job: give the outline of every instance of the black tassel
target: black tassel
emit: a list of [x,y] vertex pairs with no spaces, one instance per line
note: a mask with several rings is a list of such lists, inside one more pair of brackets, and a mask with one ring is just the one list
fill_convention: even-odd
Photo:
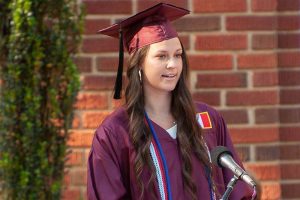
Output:
[[123,35],[122,30],[120,27],[119,34],[119,61],[117,75],[114,88],[114,99],[121,99],[122,82],[123,66],[124,55],[123,42]]

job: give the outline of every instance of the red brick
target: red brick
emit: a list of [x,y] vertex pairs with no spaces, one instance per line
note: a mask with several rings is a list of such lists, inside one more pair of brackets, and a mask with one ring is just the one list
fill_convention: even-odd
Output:
[[189,50],[190,48],[190,37],[189,36],[179,35],[179,38],[184,47],[185,50]]
[[277,200],[281,199],[281,188],[279,184],[280,183],[269,183],[267,184],[262,184],[262,191],[261,200]]
[[137,10],[140,11],[141,11],[157,4],[158,3],[163,2],[175,5],[175,6],[184,7],[182,8],[187,8],[188,2],[187,4],[187,0],[137,0]]
[[273,68],[277,67],[277,56],[274,52],[274,54],[247,54],[239,55],[238,58],[238,68],[246,69],[265,68]]
[[82,56],[74,58],[74,62],[77,66],[80,72],[82,73],[87,72],[91,72],[92,70],[92,62],[90,57],[80,57]]
[[292,33],[293,34],[279,34],[278,37],[278,47],[282,49],[284,49],[299,48],[300,46],[300,34],[296,34]]
[[[282,179],[287,179],[291,180],[300,179],[300,164],[296,163],[284,163],[282,164],[281,165],[281,169]],[[298,156],[300,151],[298,149]]]
[[81,187],[81,193],[82,195],[80,200],[88,200],[88,198],[86,194],[87,194],[87,187]]
[[283,123],[300,123],[300,108],[298,105],[298,108],[282,108],[279,110],[280,114],[280,122]]
[[75,151],[74,149],[70,154],[66,156],[67,161],[66,163],[67,165],[78,166],[82,165],[84,161],[83,159],[84,157],[84,152],[81,150],[78,151],[78,150]]
[[192,70],[227,70],[232,69],[233,65],[233,59],[232,55],[190,55],[189,58],[189,63]]
[[243,12],[247,10],[246,0],[196,0],[198,1],[193,1],[194,5],[194,11],[197,12],[205,13],[216,12]]
[[252,37],[252,48],[256,50],[267,49],[273,49],[277,48],[277,35],[271,34],[254,34]]
[[277,5],[278,3],[277,10],[280,11],[299,11],[300,5],[300,1],[298,0],[278,0]]
[[90,152],[90,148],[85,148],[84,155],[84,164],[87,164],[89,158]]
[[262,108],[260,109],[256,109],[255,112],[255,121],[257,124],[261,124],[278,123],[279,121],[279,112],[277,108]]
[[97,34],[97,31],[107,27],[111,25],[111,24],[110,20],[106,19],[86,19],[84,25],[85,23],[84,34],[88,35],[93,34]]
[[98,127],[107,116],[110,113],[105,111],[106,112],[85,112],[82,114],[83,124],[83,128],[89,128],[94,129]]
[[242,162],[246,162],[250,160],[250,148],[245,146],[235,146],[235,149],[238,155]]
[[[116,72],[118,67],[119,58],[117,57],[110,57],[104,56],[106,57],[98,57],[96,60],[96,64],[98,72],[99,71],[112,71]],[[125,68],[127,68],[127,62],[125,61],[124,60]]]
[[282,86],[299,86],[300,84],[300,71],[280,71],[279,74],[279,85]]
[[238,73],[232,74],[234,73],[227,74],[223,73],[221,74],[199,74],[197,75],[197,79],[196,88],[224,88],[241,87],[245,87],[246,85],[246,74],[242,73]]
[[278,16],[278,30],[299,30],[300,28],[300,21],[299,17],[300,17],[299,15],[291,15],[289,16]]
[[300,89],[281,89],[280,92],[280,103],[283,104],[300,104]]
[[193,95],[193,99],[196,101],[201,101],[206,103],[210,105],[216,106],[220,105],[220,92],[195,92]]
[[230,128],[230,134],[234,143],[257,143],[274,142],[278,141],[279,137],[278,133],[278,129],[274,127],[275,128],[269,127],[252,127],[250,128]]
[[253,86],[257,87],[272,86],[277,86],[279,82],[278,77],[278,73],[275,71],[269,71],[267,72],[254,72],[253,75]]
[[292,67],[299,67],[300,65],[300,54],[297,50],[296,52],[279,52],[278,55],[278,66],[283,68]]
[[[221,21],[220,17],[214,16],[195,16],[191,17],[185,17],[178,20],[174,21],[174,25],[177,31],[189,32],[196,31],[213,31],[220,30],[221,28]],[[192,23],[192,27],[191,25]]]
[[[298,144],[294,145],[290,144],[292,145],[281,145],[280,148],[280,156],[281,160],[299,160],[300,150],[300,146]],[[300,164],[299,166],[299,171],[300,169]],[[300,173],[299,174],[300,176]],[[300,177],[299,178],[300,180]]]
[[282,198],[285,199],[299,199],[300,195],[300,191],[299,189],[300,187],[300,183],[282,183],[281,188],[282,186]]
[[221,114],[224,118],[227,124],[243,124],[248,123],[248,117],[247,112],[246,110],[238,109],[232,109],[230,110],[219,110]]
[[110,52],[116,52],[119,50],[118,45],[118,40],[114,38],[110,38],[106,37],[104,38],[89,38],[83,39],[82,50],[85,53],[93,53]]
[[277,21],[276,17],[272,16],[231,16],[226,18],[226,29],[229,30],[262,30],[260,31],[267,30],[276,30],[277,28]]
[[75,105],[76,108],[79,109],[107,109],[108,107],[108,98],[106,94],[98,94],[100,93],[95,94],[83,93],[81,91],[77,97],[77,101]]
[[247,36],[245,35],[201,35],[196,37],[196,41],[195,48],[198,50],[239,50],[246,49],[247,47]]
[[262,0],[264,1],[258,0],[252,0],[251,4],[253,12],[254,11],[259,11],[257,12],[266,11],[276,11],[277,7],[277,0]]
[[97,75],[91,75],[89,76],[85,76],[83,82],[83,89],[86,90],[112,90],[114,86],[115,78],[113,75],[112,77]]
[[278,91],[232,91],[227,93],[227,105],[270,105],[277,104],[279,101],[279,96],[277,92]]
[[280,127],[280,140],[283,142],[291,142],[300,141],[300,126],[286,126],[284,127]]
[[71,182],[70,178],[71,179],[69,174],[68,171],[69,167],[67,165],[65,168],[65,173],[63,179],[63,183],[65,187],[69,187],[70,185],[70,180]]
[[279,160],[280,158],[280,147],[276,145],[270,145],[266,146],[256,146],[256,150],[254,151],[258,152],[260,152],[255,155],[257,161],[272,161]]
[[72,125],[73,130],[75,128],[79,128],[80,126],[81,120],[79,115],[74,115]]
[[77,200],[81,199],[80,196],[81,196],[80,189],[78,188],[74,189],[68,189],[64,191],[63,190],[62,199],[65,200]]
[[87,180],[87,174],[86,169],[72,169],[71,171],[70,169],[71,184],[74,186],[86,186]]
[[94,131],[89,131],[73,130],[70,135],[70,137],[68,141],[68,145],[72,147],[90,147],[92,142],[92,139],[94,135]]
[[256,178],[260,180],[260,181],[264,180],[280,180],[281,176],[280,175],[280,166],[277,164],[248,164],[246,169],[254,173]]
[[86,13],[91,14],[102,14],[100,15],[107,14],[131,14],[132,12],[132,1],[128,0],[116,1],[103,1],[87,0],[83,0],[84,6],[85,4]]

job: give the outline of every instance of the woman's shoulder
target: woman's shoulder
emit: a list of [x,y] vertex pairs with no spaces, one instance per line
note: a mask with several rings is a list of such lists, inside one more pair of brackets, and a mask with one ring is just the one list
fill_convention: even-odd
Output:
[[203,126],[201,127],[212,131],[215,130],[223,124],[223,118],[217,110],[211,106],[205,103],[201,102],[195,102],[196,111],[196,115],[197,119],[200,123]]
[[197,114],[198,113],[206,113],[206,112],[214,116],[220,116],[220,115],[216,109],[209,105],[203,102],[201,102],[197,101],[196,103],[195,101],[195,106]]
[[128,123],[128,117],[125,106],[122,106],[117,108],[107,116],[105,118],[101,124],[99,125],[101,126],[110,127],[112,128],[116,126],[120,126],[127,125]]
[[105,158],[106,161],[110,162],[109,159],[113,162],[117,162],[119,164],[123,166],[124,164],[123,162],[126,154],[131,144],[129,138],[128,130],[127,128],[128,124],[127,115],[126,109],[124,107],[120,107],[112,112],[105,118],[101,124],[95,131],[91,147],[91,154],[94,154],[95,158],[96,159],[101,157]]
[[122,106],[116,109],[107,116],[105,118],[103,121],[96,130],[96,134],[97,136],[102,138],[105,137],[110,137],[119,138],[120,135],[123,135],[128,132],[128,116],[126,110],[124,106]]

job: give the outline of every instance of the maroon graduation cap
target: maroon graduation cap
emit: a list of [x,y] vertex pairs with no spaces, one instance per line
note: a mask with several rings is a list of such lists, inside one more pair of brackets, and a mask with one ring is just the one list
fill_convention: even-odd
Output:
[[159,3],[152,7],[138,13],[107,28],[98,31],[98,33],[104,34],[112,37],[119,38],[119,63],[117,76],[115,84],[115,88],[114,99],[119,99],[122,97],[120,95],[122,87],[122,80],[123,66],[124,52],[123,48],[125,47],[130,54],[135,52],[142,47],[176,37],[178,36],[176,31],[172,25],[171,26],[171,21],[175,20],[189,13],[189,11],[183,8],[178,7],[170,4],[163,3]]

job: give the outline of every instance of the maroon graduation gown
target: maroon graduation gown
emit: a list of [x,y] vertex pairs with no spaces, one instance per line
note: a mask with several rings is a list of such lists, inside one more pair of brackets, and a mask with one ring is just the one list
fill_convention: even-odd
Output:
[[[94,136],[88,161],[87,188],[88,200],[111,200],[128,199],[137,200],[139,196],[138,184],[135,178],[133,166],[135,156],[135,152],[133,146],[130,141],[128,131],[128,116],[123,106],[108,116],[96,131]],[[171,186],[172,200],[185,200],[189,199],[189,195],[184,191],[183,180],[181,173],[181,165],[177,140],[172,138],[164,129],[152,121],[155,130],[160,142],[167,161],[168,168]],[[233,154],[234,159],[238,164],[242,165],[235,151],[225,124],[223,119],[216,110],[202,103],[196,103],[197,112],[208,112],[211,120],[212,128],[208,129],[203,129],[206,142],[210,150],[217,146],[226,146]],[[192,176],[197,187],[197,199],[210,200],[210,191],[209,186],[203,166],[195,157],[192,157],[193,172]],[[215,173],[214,180],[221,196],[224,192],[227,184],[234,175],[228,170],[215,167]],[[252,192],[250,187],[241,181],[238,182],[230,196],[230,200],[251,199]],[[143,200],[153,199],[153,190],[145,190]],[[154,195],[158,200],[159,194],[158,187],[155,179],[155,186]],[[149,174],[146,169],[141,178],[145,181],[149,179]]]

